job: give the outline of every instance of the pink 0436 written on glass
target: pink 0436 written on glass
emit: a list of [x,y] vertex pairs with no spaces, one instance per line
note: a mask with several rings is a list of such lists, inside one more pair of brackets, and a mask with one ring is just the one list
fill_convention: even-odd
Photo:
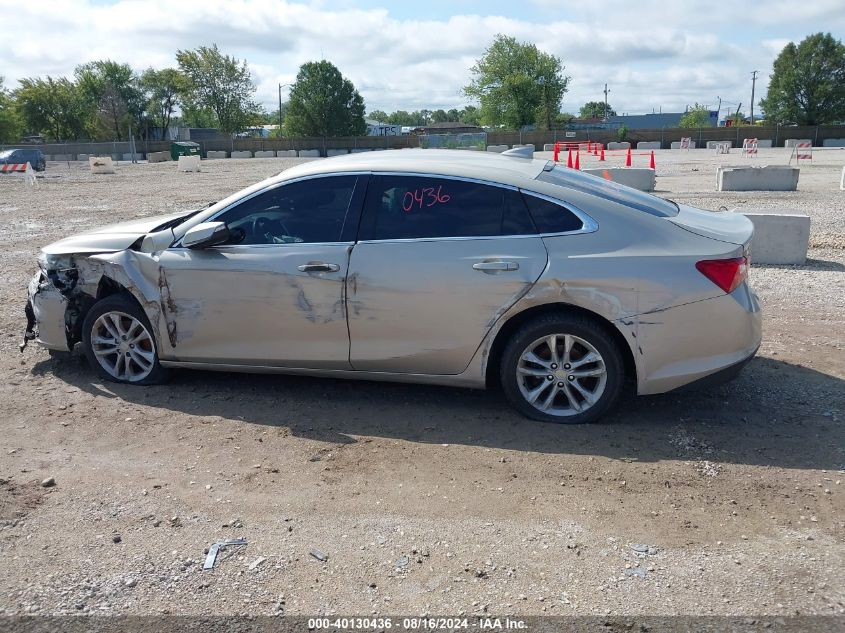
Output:
[[435,188],[433,187],[417,189],[412,191],[408,191],[404,194],[402,207],[405,212],[409,213],[416,208],[421,209],[424,207],[430,207],[449,202],[451,196],[441,193],[442,189],[442,185]]

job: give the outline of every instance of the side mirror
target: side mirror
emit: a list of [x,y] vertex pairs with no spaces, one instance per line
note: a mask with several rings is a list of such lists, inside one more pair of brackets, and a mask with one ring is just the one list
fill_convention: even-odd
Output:
[[182,246],[193,249],[199,249],[222,244],[229,240],[230,236],[230,231],[224,222],[205,222],[197,225],[188,230],[182,239]]

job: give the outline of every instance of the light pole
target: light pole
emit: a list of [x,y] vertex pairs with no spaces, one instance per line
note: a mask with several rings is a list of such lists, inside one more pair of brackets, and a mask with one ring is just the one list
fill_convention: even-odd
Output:
[[282,88],[292,86],[292,83],[284,84],[278,83],[278,95],[279,109],[278,113],[279,121],[278,136],[281,137],[282,131]]

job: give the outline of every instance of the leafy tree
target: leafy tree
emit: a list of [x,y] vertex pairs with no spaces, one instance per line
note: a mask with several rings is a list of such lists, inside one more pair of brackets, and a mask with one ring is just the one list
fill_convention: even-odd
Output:
[[830,34],[817,33],[807,37],[797,45],[791,42],[787,44],[775,60],[766,97],[761,102],[767,121],[779,123],[794,123],[800,125],[815,125],[839,122],[845,120],[845,45]]
[[11,143],[17,141],[20,137],[22,130],[22,124],[17,111],[15,100],[8,90],[4,86],[4,78],[0,75],[0,143]]
[[[601,101],[591,101],[586,103],[580,108],[579,117],[583,119],[605,119],[605,103]],[[616,116],[616,112],[608,105],[607,108],[607,117]]]
[[128,131],[129,124],[140,126],[144,109],[144,98],[139,85],[139,80],[130,66],[109,60],[91,62],[77,67],[75,73],[80,93],[87,103],[93,115],[91,123],[95,135],[101,138],[110,138],[122,141]]
[[344,78],[336,66],[326,60],[315,62],[307,62],[300,67],[296,80],[290,91],[288,115],[285,120],[285,131],[288,136],[352,136],[365,134],[366,130],[364,101],[350,80]]
[[458,121],[468,125],[480,125],[480,113],[477,107],[472,105],[467,105],[459,112]]
[[171,125],[175,111],[179,104],[181,96],[187,91],[187,80],[184,75],[175,69],[169,68],[158,70],[150,68],[142,73],[140,80],[140,85],[146,98],[146,110],[153,125],[162,128],[162,138],[167,138],[167,132]]
[[381,110],[375,110],[367,114],[368,118],[375,121],[380,122],[387,122],[389,117],[387,113]]
[[187,87],[184,99],[185,108],[197,122],[206,119],[210,113],[217,128],[228,134],[243,130],[254,120],[259,108],[253,98],[256,89],[246,62],[221,53],[216,44],[211,47],[202,47],[188,51],[178,50],[176,56],[180,70],[187,79]]
[[431,117],[432,123],[442,123],[450,121],[449,116],[446,111],[442,109],[439,109],[432,112]]
[[679,123],[679,127],[684,128],[698,128],[711,127],[710,111],[707,106],[696,103],[693,107],[688,109],[686,113],[682,116]]
[[42,134],[52,140],[65,140],[83,137],[91,114],[85,100],[76,84],[65,78],[54,79],[48,75],[46,79],[36,78],[20,79],[20,87],[13,93],[25,127],[30,132]]
[[559,111],[562,98],[567,89],[569,77],[562,74],[563,67],[559,58],[539,50],[534,44],[518,42],[515,38],[499,34],[471,69],[473,78],[463,91],[466,96],[480,103],[481,121],[485,124],[517,129],[529,124],[538,123],[548,128],[552,127],[555,116]]

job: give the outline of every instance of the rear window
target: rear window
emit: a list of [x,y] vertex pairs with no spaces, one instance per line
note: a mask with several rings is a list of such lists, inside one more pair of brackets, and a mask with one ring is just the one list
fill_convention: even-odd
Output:
[[573,213],[560,204],[534,195],[528,192],[523,192],[524,200],[529,209],[530,213],[538,232],[542,234],[570,232],[584,228],[584,222]]
[[549,171],[544,171],[537,176],[537,180],[568,188],[624,205],[636,210],[660,217],[673,217],[678,215],[679,211],[678,207],[674,202],[601,178],[583,173],[577,170],[556,166]]

